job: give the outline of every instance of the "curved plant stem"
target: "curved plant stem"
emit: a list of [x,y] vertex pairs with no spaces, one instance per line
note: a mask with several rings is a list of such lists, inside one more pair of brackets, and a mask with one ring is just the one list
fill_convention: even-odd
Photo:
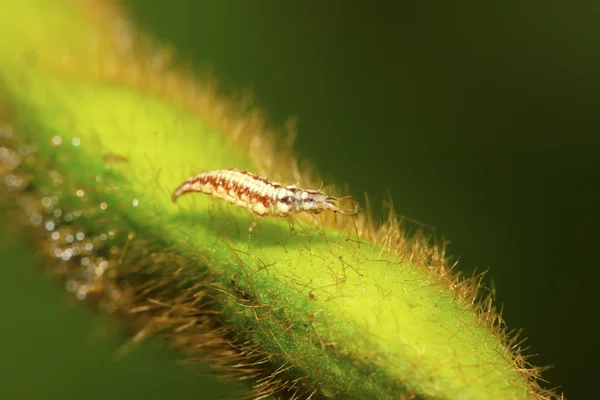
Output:
[[358,216],[356,231],[351,220],[335,221],[329,215],[320,220],[324,230],[315,233],[309,220],[299,219],[307,234],[291,236],[286,220],[262,218],[249,239],[248,228],[253,221],[249,211],[229,206],[202,195],[187,196],[174,206],[169,194],[182,180],[200,171],[224,168],[241,168],[310,187],[316,183],[303,171],[297,172],[295,159],[266,133],[261,118],[253,111],[242,112],[232,103],[217,97],[211,83],[198,84],[184,74],[169,67],[167,51],[142,46],[107,2],[25,0],[11,5],[13,12],[0,16],[0,80],[3,90],[6,156],[0,169],[25,222],[30,225],[34,244],[47,261],[47,265],[69,283],[79,299],[87,299],[138,331],[131,343],[156,334],[193,356],[208,358],[225,378],[250,380],[252,394],[288,397],[379,399],[417,396],[436,398],[525,398],[543,396],[533,379],[535,371],[525,369],[519,355],[511,353],[504,334],[493,327],[497,320],[492,308],[479,313],[473,305],[476,289],[451,275],[441,250],[418,238],[407,239],[393,217],[378,230],[365,214]]

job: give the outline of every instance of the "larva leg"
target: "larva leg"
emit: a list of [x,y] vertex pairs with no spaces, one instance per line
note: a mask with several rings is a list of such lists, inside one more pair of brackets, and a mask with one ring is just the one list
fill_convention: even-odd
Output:
[[294,220],[292,216],[290,216],[292,215],[288,216],[288,221],[291,235],[293,236],[298,234],[294,227]]
[[325,235],[324,231],[321,230],[316,217],[314,214],[311,214],[311,216],[312,216],[316,231],[325,241],[328,241],[327,237]]
[[250,240],[251,234],[254,229],[256,226],[261,216],[257,214],[255,214],[255,218],[254,218],[252,223],[249,228],[248,231],[249,240]]
[[292,236],[299,235],[304,236],[308,235],[308,234],[300,224],[300,226],[303,230],[305,232],[299,232],[295,230],[294,225],[294,219],[291,215],[289,216],[288,217],[288,221],[291,233]]
[[319,232],[320,232],[320,227],[317,220],[315,215],[313,214],[310,215],[312,216],[316,231]]

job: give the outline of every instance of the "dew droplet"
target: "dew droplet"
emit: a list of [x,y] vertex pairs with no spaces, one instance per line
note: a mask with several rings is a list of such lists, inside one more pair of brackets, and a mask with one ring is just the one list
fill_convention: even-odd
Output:
[[18,180],[16,176],[12,174],[10,174],[5,177],[5,181],[6,185],[10,187],[14,187],[18,186]]
[[33,225],[37,225],[41,224],[42,220],[42,216],[40,214],[36,213],[35,213],[30,216],[30,221]]
[[77,291],[77,292],[76,296],[78,300],[84,300],[86,297],[87,291],[87,287],[86,285],[82,285]]
[[73,250],[69,248],[62,252],[61,258],[65,261],[67,261],[72,257],[73,253]]

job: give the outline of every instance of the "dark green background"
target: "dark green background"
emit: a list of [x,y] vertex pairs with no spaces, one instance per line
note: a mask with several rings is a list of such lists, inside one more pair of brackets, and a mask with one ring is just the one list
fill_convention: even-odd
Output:
[[[458,4],[454,2],[282,1],[184,1],[130,0],[133,19],[145,30],[177,47],[182,60],[212,66],[231,88],[251,87],[276,124],[282,124],[289,115],[299,116],[298,154],[313,161],[325,175],[348,183],[355,196],[367,191],[377,204],[389,188],[398,212],[432,226],[451,241],[450,252],[460,258],[460,269],[466,273],[490,267],[487,283],[493,282],[509,328],[522,327],[535,364],[556,366],[543,374],[553,385],[560,385],[570,399],[585,397],[593,387],[597,358],[598,275],[600,146],[600,3],[583,5],[562,1]],[[180,371],[173,364],[176,357],[148,345],[118,363],[111,359],[121,340],[112,333],[108,341],[88,339],[103,322],[78,308],[69,309],[59,287],[27,264],[17,273],[10,269],[0,301],[13,303],[25,285],[32,287],[27,298],[18,300],[19,307],[8,307],[8,335],[14,342],[0,377],[15,377],[31,384],[6,386],[26,389],[35,398],[42,393],[71,398],[78,394],[96,397],[200,398],[211,382]]]

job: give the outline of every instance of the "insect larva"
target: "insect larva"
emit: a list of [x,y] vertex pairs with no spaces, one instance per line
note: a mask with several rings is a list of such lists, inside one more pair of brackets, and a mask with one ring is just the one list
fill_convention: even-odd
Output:
[[[249,172],[235,169],[222,169],[201,173],[186,180],[174,190],[171,201],[176,202],[179,197],[188,193],[199,192],[213,196],[252,211],[257,217],[272,216],[289,219],[290,229],[294,232],[292,215],[302,212],[317,214],[327,210],[347,216],[353,216],[357,214],[357,209],[345,209],[340,206],[340,201],[347,198],[357,205],[357,201],[349,196],[338,198],[328,195],[318,190],[308,190],[297,188],[293,186],[285,186],[256,175]],[[250,233],[257,221],[248,228]],[[316,219],[314,219],[317,230],[319,229]]]

